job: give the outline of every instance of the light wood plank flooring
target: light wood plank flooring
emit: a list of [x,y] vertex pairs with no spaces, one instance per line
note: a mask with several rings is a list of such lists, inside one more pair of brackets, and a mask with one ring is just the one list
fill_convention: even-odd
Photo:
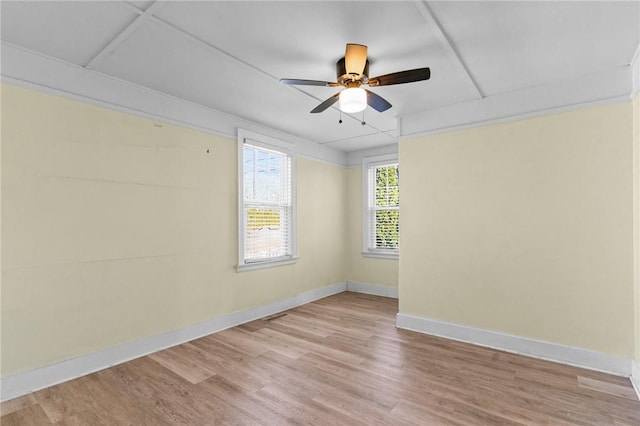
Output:
[[1,404],[1,425],[203,425],[226,424],[271,425],[294,424],[343,425],[438,425],[461,424],[640,425],[640,405],[627,379],[401,330],[395,328],[396,300],[354,293],[342,293],[287,311],[285,315],[256,321],[141,358]]

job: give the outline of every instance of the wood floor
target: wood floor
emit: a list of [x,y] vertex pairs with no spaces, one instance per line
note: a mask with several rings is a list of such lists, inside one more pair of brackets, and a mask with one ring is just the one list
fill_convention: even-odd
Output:
[[395,328],[396,300],[354,293],[342,293],[287,311],[285,315],[256,321],[3,403],[1,425],[189,425],[240,424],[280,425],[287,424],[349,425],[407,424],[420,425],[460,424],[640,425],[640,406],[628,379],[557,364],[401,330]]

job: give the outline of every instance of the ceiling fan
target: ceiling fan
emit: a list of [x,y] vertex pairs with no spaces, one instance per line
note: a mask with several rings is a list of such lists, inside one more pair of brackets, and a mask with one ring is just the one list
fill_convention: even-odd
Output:
[[341,111],[348,113],[360,112],[366,108],[367,104],[380,113],[392,107],[386,99],[360,86],[366,85],[370,87],[384,86],[422,81],[430,78],[430,71],[428,67],[402,71],[369,78],[369,62],[367,58],[367,46],[356,44],[347,44],[345,56],[336,62],[337,82],[297,79],[280,79],[281,83],[289,85],[298,85],[336,87],[342,86],[346,88],[324,101],[311,111],[311,113],[321,113],[338,101]]

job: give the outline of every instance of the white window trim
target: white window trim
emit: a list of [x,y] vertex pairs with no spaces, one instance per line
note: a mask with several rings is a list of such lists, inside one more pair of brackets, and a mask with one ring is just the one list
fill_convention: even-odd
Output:
[[369,228],[370,224],[369,205],[369,192],[368,171],[370,167],[393,163],[397,163],[399,158],[397,153],[394,153],[377,156],[365,157],[362,160],[362,245],[362,255],[365,257],[391,259],[399,259],[399,250],[378,249],[369,249]]
[[[249,271],[273,267],[295,263],[298,259],[297,244],[297,220],[296,179],[297,175],[296,168],[296,155],[295,144],[290,143],[239,128],[237,132],[238,168],[238,263],[235,268],[237,272]],[[279,151],[291,156],[291,187],[292,191],[291,198],[292,205],[291,226],[291,255],[258,261],[246,262],[244,255],[244,232],[245,234],[243,213],[244,207],[243,163],[244,145],[246,143],[260,147]]]

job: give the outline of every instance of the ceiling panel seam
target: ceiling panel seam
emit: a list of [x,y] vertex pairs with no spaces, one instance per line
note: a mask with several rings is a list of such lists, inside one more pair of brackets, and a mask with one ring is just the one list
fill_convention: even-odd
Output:
[[[150,14],[149,18],[155,22],[201,45],[210,50],[217,52],[250,69],[278,82],[279,82],[279,78],[260,68],[235,56],[228,52],[192,34],[188,31],[168,22],[161,18]],[[322,100],[294,86],[287,86],[306,96],[311,98],[320,103]],[[366,122],[365,125],[375,131],[388,137],[389,135]],[[359,119],[348,114],[345,115],[355,121],[360,122]],[[391,140],[396,141],[392,136]]]
[[[623,65],[623,66],[600,68],[588,72],[566,77],[556,79],[550,82],[543,82],[526,86],[519,87],[516,89],[509,90],[492,93],[489,97],[520,93],[528,91],[532,89],[550,87],[567,84],[588,77],[601,75],[606,72],[613,72],[617,70],[631,69],[631,65]],[[622,80],[628,83],[627,79]]]
[[[522,93],[525,97],[527,92],[533,89],[554,87],[559,84],[570,83],[578,79],[581,79],[601,75],[605,72],[617,70],[632,69],[632,66],[626,65],[612,68],[608,67],[585,73],[555,80],[552,82],[544,82],[527,86],[520,87],[516,89],[509,90],[493,93],[482,98],[485,99],[490,99],[501,96],[512,94]],[[414,111],[408,114],[401,116],[400,119],[414,116],[419,114],[423,114],[431,112],[435,110],[463,105],[476,100],[464,100],[450,103],[443,103],[436,108]],[[401,120],[399,120],[400,126],[399,124],[400,135],[402,135]],[[631,94],[631,89],[629,89]]]
[[[54,57],[2,40],[0,45],[19,50],[51,62],[58,63],[75,70],[97,76],[100,78],[116,82],[170,99],[175,102],[191,105],[225,117],[227,121],[235,120],[248,124],[256,125],[263,128],[263,131],[274,130],[283,134],[293,136],[299,139],[317,144],[317,142],[311,140],[248,118],[217,109],[176,96],[96,70],[83,67],[60,58]],[[67,88],[61,88],[44,82],[31,79],[26,79],[19,75],[8,75],[4,69],[0,73],[3,83],[7,78],[8,81],[21,82],[33,88],[39,88],[54,92],[58,91],[71,97],[80,99],[115,108],[121,108],[133,113],[152,116],[158,119],[165,120],[189,127],[193,127],[197,130],[212,131],[221,136],[227,136],[227,133],[210,128],[201,126],[196,127],[192,124],[154,113],[104,99],[99,96],[91,95],[81,90],[72,91]]]
[[[190,33],[190,32],[170,23],[163,19],[156,16],[152,16],[152,19],[157,23],[192,41],[196,42],[207,49],[212,50],[255,72],[256,72],[271,79],[279,82],[279,78],[260,68],[235,56],[228,52]],[[322,100],[296,87],[287,86],[319,102]]]
[[163,3],[157,1],[148,7],[146,11],[143,11],[124,2],[118,3],[138,14],[138,16],[122,31],[115,37],[90,60],[86,64],[84,67],[88,69],[94,69],[97,63],[114,50],[138,29],[149,17],[163,6]]
[[456,66],[462,71],[475,90],[476,94],[479,98],[484,98],[485,96],[469,69],[466,65],[456,48],[455,45],[448,36],[435,14],[429,6],[426,1],[420,0],[414,0],[414,4],[429,27],[434,33],[447,54],[453,61]]
[[[279,81],[277,77],[251,64],[246,62],[215,46],[168,22],[154,15],[165,5],[159,1],[155,1],[145,10],[140,9],[126,2],[118,2],[118,4],[138,15],[128,26],[117,35],[103,48],[88,61],[84,66],[79,65],[81,68],[107,76],[108,75],[96,70],[96,64],[119,46],[141,26],[146,21],[151,20],[185,37],[202,45],[208,49],[213,50],[243,65],[272,79]],[[322,102],[320,99],[296,87],[287,86],[319,102]],[[379,133],[385,133],[380,130],[368,124],[366,125]],[[354,117],[349,118],[359,122],[360,120]],[[219,113],[224,111],[215,110]],[[255,122],[259,125],[263,124]],[[237,117],[246,120],[245,118]]]

